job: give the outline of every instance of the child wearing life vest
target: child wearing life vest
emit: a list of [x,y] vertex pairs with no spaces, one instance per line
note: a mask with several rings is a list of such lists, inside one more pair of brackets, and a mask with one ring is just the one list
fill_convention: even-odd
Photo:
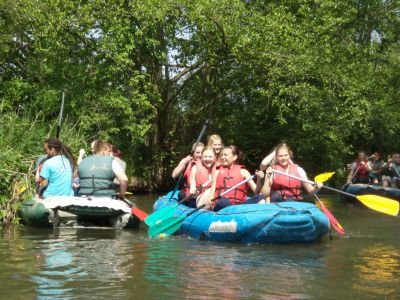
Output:
[[174,179],[181,176],[182,171],[183,172],[182,177],[183,175],[183,184],[180,192],[178,195],[178,200],[184,199],[188,194],[189,196],[190,178],[191,170],[196,161],[200,159],[204,146],[204,144],[200,142],[192,144],[192,154],[182,159],[172,172],[172,176]]
[[[192,168],[190,178],[190,193],[195,195],[189,199],[188,204],[191,207],[198,207],[202,205],[209,196],[212,175],[215,171],[216,153],[212,147],[207,147],[203,149],[202,154],[201,160],[197,161],[196,163]],[[199,187],[201,189],[198,191]]]
[[[228,206],[232,205],[257,203],[266,198],[262,195],[258,195],[261,188],[261,182],[262,172],[257,172],[257,184],[252,180],[247,181],[249,182],[243,184],[236,189],[224,195],[221,199],[217,200],[213,203],[210,202],[213,198],[220,195],[226,191],[231,187],[236,185],[246,179],[250,178],[251,174],[243,166],[239,164],[242,154],[237,147],[231,145],[222,149],[220,160],[220,165],[216,167],[216,171],[214,172],[210,194],[209,198],[204,202],[215,211],[218,211]],[[248,188],[253,192],[255,196],[250,198],[247,197]]]
[[272,167],[267,168],[266,177],[263,187],[262,186],[261,193],[267,197],[270,197],[270,202],[294,201],[298,201],[302,199],[302,187],[310,194],[314,194],[322,187],[322,183],[317,183],[317,187],[303,181],[277,173],[273,173],[274,170],[303,178],[307,181],[307,176],[305,172],[302,168],[291,161],[290,148],[284,143],[275,146],[275,154],[276,152],[275,160],[276,164]]

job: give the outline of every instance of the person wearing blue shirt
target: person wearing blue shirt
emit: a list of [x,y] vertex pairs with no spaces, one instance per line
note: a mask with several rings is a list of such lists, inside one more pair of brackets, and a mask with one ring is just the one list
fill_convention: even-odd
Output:
[[44,199],[45,199],[51,196],[73,196],[74,194],[72,187],[73,173],[75,165],[75,161],[70,149],[70,148],[62,144],[58,139],[51,138],[44,141],[44,149],[49,158],[44,163],[40,175],[42,179],[40,186],[41,188],[45,188],[43,195]]

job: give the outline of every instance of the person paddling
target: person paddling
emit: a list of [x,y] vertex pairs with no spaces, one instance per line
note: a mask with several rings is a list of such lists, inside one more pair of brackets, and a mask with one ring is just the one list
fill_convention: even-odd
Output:
[[382,183],[383,187],[389,187],[389,186],[393,188],[400,188],[400,153],[398,152],[393,154],[392,158],[388,160],[387,166],[388,168],[389,174],[383,178],[383,182]]
[[201,196],[195,195],[188,200],[189,204],[188,207],[197,207],[203,204],[205,200],[209,195],[210,185],[204,187],[205,184],[210,183],[212,179],[212,175],[215,170],[216,154],[213,148],[209,147],[203,148],[201,160],[197,161],[195,165],[192,168],[190,178],[190,194],[195,194],[199,187],[203,186],[200,191],[197,192]]
[[346,184],[355,183],[359,183],[368,184],[369,182],[369,172],[371,171],[370,167],[368,163],[368,159],[366,153],[363,151],[359,151],[357,157],[357,159],[351,164],[350,169],[347,180]]
[[44,162],[40,174],[41,182],[40,180],[39,194],[41,194],[40,190],[45,189],[43,193],[43,198],[45,199],[52,196],[72,196],[74,193],[72,187],[73,172],[75,165],[75,161],[70,148],[66,146],[59,140],[55,138],[50,138],[45,140],[44,145],[44,149],[48,157]]
[[292,162],[290,158],[291,151],[289,147],[285,142],[274,147],[276,155],[275,158],[276,163],[273,167],[269,167],[266,172],[266,179],[260,193],[270,198],[270,202],[297,201],[302,200],[302,187],[310,194],[316,194],[322,186],[322,183],[317,183],[317,186],[314,186],[309,183],[280,174],[272,172],[275,170],[299,177],[307,180],[307,175],[303,168]]
[[201,156],[204,146],[203,142],[197,142],[192,145],[192,154],[187,156],[180,161],[177,167],[173,170],[172,175],[174,179],[180,176],[181,172],[183,172],[183,187],[178,196],[178,200],[184,199],[189,194],[190,180],[190,175],[192,166],[196,163],[197,160],[201,159]]
[[380,184],[382,181],[382,172],[386,165],[386,164],[381,157],[380,153],[376,152],[372,155],[372,159],[368,162],[368,165],[370,169],[369,178],[370,176],[370,182],[374,184]]
[[[241,182],[242,181],[251,177],[250,172],[239,163],[242,159],[243,154],[234,145],[223,148],[221,152],[220,165],[216,167],[216,170],[212,177],[213,177],[209,198],[205,202],[209,208],[213,205],[212,208],[215,212],[231,205],[257,203],[265,199],[264,195],[258,195],[261,187],[261,179],[263,176],[263,172],[257,172],[257,184],[252,180],[250,180],[236,189],[224,195],[223,197],[212,204],[211,201],[213,198],[218,196],[231,187]],[[247,199],[247,192],[250,187],[255,196]]]

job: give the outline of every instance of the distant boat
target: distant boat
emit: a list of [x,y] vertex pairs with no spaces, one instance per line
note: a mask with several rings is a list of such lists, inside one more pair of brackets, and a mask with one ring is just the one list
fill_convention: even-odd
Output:
[[[395,200],[400,201],[400,189],[388,187],[382,187],[381,185],[361,184],[347,184],[342,187],[342,190],[348,193],[356,195],[364,195],[368,194],[377,195],[389,198]],[[354,199],[354,198],[343,196],[346,200],[356,201]]]
[[57,196],[53,197],[49,197],[44,200],[37,197],[23,203],[19,213],[22,223],[29,226],[46,228],[57,227],[74,227],[78,226],[93,227],[108,227],[124,229],[129,228],[135,228],[139,226],[140,220],[135,216],[131,214],[131,206],[123,201],[114,199],[107,197],[90,196],[86,197],[62,196]]

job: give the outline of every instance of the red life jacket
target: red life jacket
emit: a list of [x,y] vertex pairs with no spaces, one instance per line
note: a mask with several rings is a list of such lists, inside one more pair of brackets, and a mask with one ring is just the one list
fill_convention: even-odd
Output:
[[190,193],[190,176],[192,167],[196,164],[196,161],[192,161],[194,160],[190,161],[186,169],[184,174],[183,175],[183,186],[181,190],[182,191],[187,195]]
[[368,179],[369,177],[369,172],[366,166],[366,165],[368,162],[369,161],[365,160],[364,159],[365,165],[361,165],[359,161],[357,160],[354,161],[355,166],[354,171],[355,173],[357,170],[357,173],[352,175],[354,175],[354,178],[363,179]]
[[[245,179],[241,173],[242,165],[233,165],[229,168],[221,165],[217,167],[219,171],[216,181],[216,189],[215,198],[233,186],[239,183]],[[223,198],[228,198],[231,204],[238,204],[242,203],[246,200],[247,194],[247,183],[243,184],[236,189],[224,195]]]
[[208,168],[206,168],[201,161],[199,161],[196,162],[196,172],[195,174],[196,188],[210,180],[211,177],[209,176],[214,172],[215,168],[215,165],[213,166],[211,171],[208,170]]
[[[293,178],[276,173],[274,173],[272,182],[271,191],[280,193],[282,195],[282,199],[285,200],[289,197],[297,201],[302,199],[301,194],[301,181]],[[300,177],[298,170],[298,164],[290,164],[288,173],[295,176]],[[282,172],[287,172],[281,165],[276,165],[272,168]]]

